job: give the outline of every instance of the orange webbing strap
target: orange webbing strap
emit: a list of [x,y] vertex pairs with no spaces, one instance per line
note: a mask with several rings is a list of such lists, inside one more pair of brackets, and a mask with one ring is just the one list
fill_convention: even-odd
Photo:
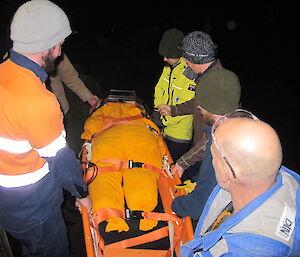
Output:
[[[143,235],[138,237],[128,239],[105,246],[105,243],[101,237],[99,244],[101,251],[105,247],[116,248],[120,247],[125,248],[142,244],[146,243],[160,239],[169,235],[169,230],[168,226],[162,228],[152,232]],[[98,224],[110,218],[115,217],[125,218],[125,211],[112,208],[103,208],[93,213],[93,218],[95,223]],[[151,220],[164,221],[171,221],[182,227],[182,220],[174,214],[163,213],[153,212],[143,212],[142,215],[143,217]],[[174,236],[175,245],[177,243],[180,235],[177,232]]]
[[125,217],[125,215],[124,210],[121,210],[113,208],[102,208],[93,213],[93,218],[95,223],[98,224],[109,219],[110,218],[115,217],[119,217],[124,219]]
[[128,160],[128,161],[111,158],[107,158],[109,159],[104,159],[98,160],[96,164],[100,162],[109,163],[113,165],[113,166],[98,167],[100,173],[101,172],[114,172],[119,171],[126,168],[134,168],[136,163],[141,164],[137,167],[147,169],[160,173],[162,173],[163,170],[162,169],[150,164],[141,163],[132,161],[133,160]]
[[[180,240],[182,228],[183,228],[183,220],[176,215],[174,214],[165,213],[149,212],[143,212],[142,215],[146,218],[151,220],[166,221],[171,221],[175,223],[176,224],[173,224],[174,231],[173,234],[170,230],[171,223],[170,225],[169,223],[169,234],[170,244],[170,248],[166,256],[172,256],[171,252],[176,248]],[[176,225],[176,230],[175,228]],[[172,240],[173,242],[170,241]]]
[[142,114],[138,114],[138,115],[123,117],[116,117],[104,115],[97,115],[94,117],[100,117],[104,119],[108,119],[113,121],[117,123],[123,121],[130,121],[134,120],[141,119],[143,118]]
[[141,125],[132,121],[145,118],[140,114],[138,115],[123,117],[115,117],[103,115],[97,115],[94,117],[99,117],[103,118],[105,122],[103,124],[102,128],[96,133],[92,136],[92,139],[96,137],[108,129],[114,126],[124,124],[128,124]]
[[165,213],[151,212],[144,212],[143,211],[142,216],[150,220],[165,221],[171,221],[175,222],[178,225],[182,223],[182,219],[177,216],[174,214]]
[[[123,210],[121,210],[113,208],[102,208],[94,212],[92,216],[95,223],[97,225],[104,221],[108,220],[109,218],[116,217],[125,218],[125,214]],[[101,251],[103,251],[105,244],[105,243],[99,232],[99,240],[98,244]]]
[[[93,218],[96,224],[98,224],[113,217],[119,217],[125,219],[125,212],[126,211],[113,208],[102,208],[93,213]],[[174,214],[163,213],[153,212],[142,212],[142,216],[147,219],[151,220],[162,221],[172,221],[179,225],[182,223],[182,219],[181,219],[177,216]]]
[[150,242],[155,241],[168,236],[169,231],[168,226],[164,226],[166,227],[163,227],[154,231],[147,233],[137,237],[127,239],[114,243],[107,245],[105,245],[105,248],[126,248],[143,244]]

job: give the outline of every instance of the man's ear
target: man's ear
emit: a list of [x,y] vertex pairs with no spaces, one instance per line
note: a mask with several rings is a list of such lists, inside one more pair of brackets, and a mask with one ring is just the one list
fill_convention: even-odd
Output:
[[223,171],[224,181],[225,179],[224,183],[232,181],[234,178],[233,174],[230,168],[226,162],[224,161],[223,167]]
[[227,185],[227,183],[233,180],[233,176],[231,171],[226,162],[223,160],[222,162],[221,171],[219,175],[219,179],[220,181],[223,185]]

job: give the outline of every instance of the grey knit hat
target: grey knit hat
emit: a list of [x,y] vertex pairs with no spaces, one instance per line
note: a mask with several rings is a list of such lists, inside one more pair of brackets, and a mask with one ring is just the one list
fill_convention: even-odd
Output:
[[182,56],[188,60],[189,61],[195,64],[203,64],[207,63],[212,62],[215,60],[217,46],[214,43],[211,38],[207,33],[200,31],[196,31],[189,33],[183,40],[181,46],[180,44],[180,48],[182,52]]
[[196,104],[203,108],[207,111],[214,114],[223,115],[227,113],[231,112],[239,108],[241,92],[240,82],[236,74],[226,69],[220,69],[208,71],[208,73],[204,75],[203,79],[199,80],[199,85],[196,86],[195,99]]
[[170,29],[165,32],[164,33],[161,40],[159,44],[159,54],[163,56],[163,57],[172,58],[179,58],[183,55],[182,54],[178,46],[182,41],[184,37],[184,36],[183,32],[175,28],[171,28],[173,29]]
[[11,25],[11,32],[10,36],[13,42],[13,50],[20,53],[38,53],[51,48],[62,41],[72,33],[69,21],[63,10],[55,4],[47,0],[32,0],[25,3],[19,7],[14,16]]

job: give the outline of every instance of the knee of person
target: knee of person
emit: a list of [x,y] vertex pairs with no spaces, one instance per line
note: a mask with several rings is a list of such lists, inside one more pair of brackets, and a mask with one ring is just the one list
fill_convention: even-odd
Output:
[[192,218],[190,219],[197,220],[198,220],[202,212],[203,208],[203,207],[200,202],[198,204],[197,201],[195,203],[191,203],[191,202],[188,196],[190,195],[183,195],[185,196],[180,196],[175,198],[172,203],[171,206],[172,210],[176,213],[176,215],[180,217],[184,217],[188,216]]

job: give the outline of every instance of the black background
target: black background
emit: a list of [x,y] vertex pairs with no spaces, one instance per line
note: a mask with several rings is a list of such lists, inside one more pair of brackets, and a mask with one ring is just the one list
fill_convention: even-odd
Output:
[[[97,82],[98,86],[89,86],[94,93],[101,96],[106,89],[113,88],[135,89],[150,107],[153,108],[153,91],[162,69],[162,58],[158,53],[158,44],[163,32],[172,27],[176,27],[187,33],[196,30],[203,30],[209,33],[218,46],[218,55],[225,68],[233,71],[239,76],[242,86],[242,102],[243,108],[250,110],[261,119],[271,124],[277,131],[281,139],[284,151],[284,165],[298,172],[300,162],[298,147],[299,143],[298,132],[300,127],[298,117],[298,98],[299,94],[298,85],[298,30],[298,16],[300,9],[293,7],[288,8],[274,3],[266,5],[251,5],[242,7],[234,6],[203,7],[192,2],[169,2],[165,7],[161,3],[149,2],[142,2],[130,5],[129,3],[120,4],[100,1],[76,1],[66,0],[64,1],[54,1],[65,10],[70,19],[72,28],[79,33],[67,39],[64,45],[64,50],[79,71],[93,77]],[[23,1],[1,0],[0,5],[1,14],[0,19],[0,54],[5,53],[7,46],[6,37],[10,21],[14,12]],[[68,92],[71,106],[71,113],[75,113],[72,118],[76,124],[72,140],[76,140],[82,130],[82,122],[86,117],[88,108],[77,101],[73,94]],[[82,112],[84,117],[78,117]]]

